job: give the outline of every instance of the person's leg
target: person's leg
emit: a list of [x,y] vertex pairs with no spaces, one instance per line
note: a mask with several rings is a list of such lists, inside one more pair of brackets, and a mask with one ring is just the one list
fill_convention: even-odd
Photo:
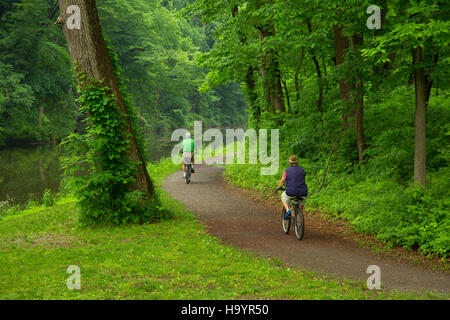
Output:
[[183,159],[182,164],[183,178],[187,177],[186,176],[186,172],[185,174],[186,170],[185,161],[184,162],[185,156],[185,152],[183,152]]
[[281,200],[284,207],[285,207],[287,213],[290,210],[288,201],[287,196],[285,192],[286,191],[284,191],[281,196]]
[[192,155],[191,161],[191,165],[192,173],[195,173],[194,164],[194,155]]

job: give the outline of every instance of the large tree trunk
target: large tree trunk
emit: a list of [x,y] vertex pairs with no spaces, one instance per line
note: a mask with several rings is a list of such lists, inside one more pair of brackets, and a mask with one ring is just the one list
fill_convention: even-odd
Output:
[[[426,115],[428,95],[431,90],[428,88],[431,86],[428,82],[424,68],[420,67],[415,69],[414,73],[415,93],[415,102],[416,106],[415,113],[415,141],[414,164],[414,182],[416,186],[420,185],[424,186],[426,182]],[[419,46],[413,49],[413,60],[414,66],[423,62],[423,56],[422,47]]]
[[[344,106],[342,113],[343,128],[346,129],[349,125],[348,119],[352,114],[347,111],[351,97],[351,95],[355,88],[353,84],[348,82],[348,79],[342,78],[339,81],[340,98],[344,102]],[[349,47],[349,39],[342,34],[343,27],[335,25],[333,29],[334,33],[334,44],[336,59],[336,65],[339,65],[343,63],[345,58],[345,52]]]
[[[111,93],[116,99],[116,104],[125,116],[126,124],[124,134],[129,136],[129,147],[127,151],[129,158],[134,162],[138,163],[138,170],[135,184],[130,186],[130,190],[137,190],[143,193],[150,201],[154,192],[154,187],[147,172],[144,159],[137,146],[135,137],[124,101],[123,97],[119,89],[119,85],[109,56],[108,51],[102,32],[95,0],[59,0],[60,8],[60,15],[56,23],[61,24],[69,47],[71,57],[77,76],[85,73],[87,81],[83,82],[79,77],[78,81],[81,86],[85,86],[92,80],[99,81],[103,81],[104,85],[111,89]],[[80,8],[81,18],[81,28],[77,29],[69,30],[66,21],[72,15],[67,13],[67,8],[72,5],[76,5]]]
[[[249,103],[250,110],[253,118],[258,126],[260,118],[261,113],[261,109],[258,104],[257,101],[258,96],[257,96],[255,80],[254,79],[254,69],[252,65],[248,65],[247,72],[245,80],[247,87],[247,95]],[[232,9],[232,17],[234,18],[238,16],[239,10],[236,4]],[[247,43],[245,36],[240,33],[238,33],[240,41],[245,46]]]
[[[364,160],[364,133],[363,120],[364,116],[363,101],[364,101],[363,94],[362,92],[357,92],[358,98],[357,96],[356,101],[357,106],[355,118],[356,124],[356,137],[358,156],[359,162],[363,162]],[[356,87],[357,91],[363,90],[363,85],[362,83],[358,83]]]
[[[358,156],[359,162],[364,162],[364,135],[363,124],[364,102],[364,96],[363,85],[362,81],[357,81],[353,94],[354,99],[353,103],[356,110],[355,116],[356,128],[356,137]],[[360,47],[363,43],[363,38],[358,35],[353,35],[351,38],[351,45],[353,50],[360,50]]]
[[[284,112],[286,111],[281,82],[281,73],[278,59],[275,50],[271,49],[265,48],[266,52],[263,57],[263,66],[261,72],[263,79],[264,90],[267,102],[268,102],[274,112]],[[264,40],[268,37],[274,35],[275,31],[272,23],[260,26],[256,26],[261,43],[264,45]]]

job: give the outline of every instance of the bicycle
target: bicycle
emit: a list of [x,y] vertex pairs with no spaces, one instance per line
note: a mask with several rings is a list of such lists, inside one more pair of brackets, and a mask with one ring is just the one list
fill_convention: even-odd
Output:
[[183,157],[183,159],[185,166],[185,179],[187,184],[189,184],[191,180],[191,176],[192,168],[191,160],[192,160],[190,156],[188,157]]
[[[302,240],[304,235],[305,227],[304,217],[303,213],[304,201],[307,197],[295,197],[290,202],[291,217],[287,219],[284,218],[286,214],[286,210],[283,205],[281,218],[282,222],[282,228],[284,233],[288,235],[290,230],[291,224],[293,224],[295,229],[294,228],[295,234],[298,240]],[[280,190],[284,191],[286,189],[282,188]]]

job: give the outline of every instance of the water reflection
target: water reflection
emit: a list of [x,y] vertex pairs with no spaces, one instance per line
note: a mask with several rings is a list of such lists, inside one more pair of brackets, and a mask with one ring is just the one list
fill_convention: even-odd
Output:
[[0,149],[0,201],[11,199],[18,203],[24,204],[31,198],[41,198],[46,188],[56,192],[59,188],[61,172],[59,168],[59,157],[61,153],[60,149],[55,145],[44,145],[46,146],[24,147],[17,147]]
[[[60,184],[62,171],[60,168],[59,157],[62,156],[64,151],[57,145],[44,145],[42,146],[20,147],[10,147],[0,149],[0,202],[7,200],[12,200],[16,203],[21,204],[25,204],[30,199],[41,199],[46,187],[54,192],[58,192]],[[157,161],[162,157],[170,156],[170,154],[173,143],[166,139],[158,138],[153,143],[148,143],[149,151],[147,154],[147,161],[152,162]]]

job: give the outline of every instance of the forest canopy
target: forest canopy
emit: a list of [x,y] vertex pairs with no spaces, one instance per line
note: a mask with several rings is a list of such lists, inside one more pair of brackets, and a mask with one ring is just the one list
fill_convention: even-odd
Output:
[[[188,20],[179,14],[179,10],[186,5],[187,1],[98,0],[98,8],[105,36],[118,55],[128,90],[139,111],[139,120],[149,141],[166,130],[190,126],[194,120],[204,120],[206,126],[221,126],[229,124],[245,124],[247,118],[245,100],[238,83],[229,82],[208,92],[198,90],[208,70],[195,61],[202,52],[208,52],[213,45],[212,30],[214,26],[201,24],[198,20]],[[55,0],[2,0],[0,4],[0,145],[30,142],[46,142],[61,139],[80,128],[83,116],[75,102],[78,95],[66,42],[60,29],[55,23],[59,13],[59,3]]]

